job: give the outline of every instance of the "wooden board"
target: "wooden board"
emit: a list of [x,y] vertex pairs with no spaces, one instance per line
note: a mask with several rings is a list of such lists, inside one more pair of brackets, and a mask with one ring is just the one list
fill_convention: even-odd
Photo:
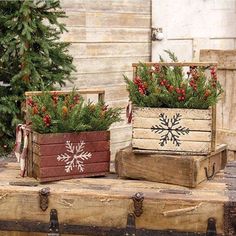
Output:
[[134,153],[131,147],[124,148],[117,153],[116,158],[116,171],[119,177],[124,178],[138,179],[142,179],[151,181],[167,183],[190,187],[196,187],[200,183],[207,180],[206,171],[209,176],[213,174],[212,178],[214,177],[215,173],[224,168],[227,160],[226,149],[226,145],[221,145],[216,152],[206,156],[180,155],[153,154],[141,153]]
[[217,142],[220,143],[224,142],[228,144],[229,150],[236,152],[236,108],[235,104],[236,98],[236,82],[235,78],[236,72],[236,50],[200,50],[200,60],[203,61],[207,60],[212,61],[218,61],[218,78],[224,89],[224,93],[221,99],[217,105],[217,117],[216,121],[217,129]]
[[33,176],[41,182],[46,182],[64,179],[77,178],[89,176],[103,176],[108,174],[110,165],[110,135],[109,131],[96,131],[92,132],[68,133],[41,134],[33,132],[30,139],[31,140],[28,158],[32,158],[32,160],[28,160],[28,176]]
[[[18,178],[19,170],[14,162],[0,166],[0,230],[6,233],[9,229],[17,231],[26,231],[47,232],[50,218],[49,216],[51,209],[57,209],[60,229],[60,233],[69,234],[68,230],[79,229],[81,231],[73,234],[92,235],[97,235],[98,232],[104,232],[99,235],[113,236],[118,235],[125,235],[127,228],[127,216],[134,213],[134,203],[132,198],[138,191],[144,194],[143,207],[143,213],[138,217],[134,218],[136,225],[138,235],[143,236],[144,230],[149,230],[149,235],[170,235],[174,236],[189,235],[205,235],[207,228],[207,223],[209,218],[214,218],[216,222],[217,235],[232,235],[229,229],[230,217],[226,215],[226,206],[231,200],[235,193],[231,184],[231,189],[226,188],[232,179],[230,174],[234,169],[235,163],[231,163],[231,169],[227,169],[227,173],[224,179],[222,173],[218,174],[214,180],[203,183],[194,189],[178,186],[144,181],[126,180],[117,179],[112,176],[108,178],[87,178],[55,182],[42,185],[37,183],[31,178]],[[50,188],[49,203],[46,211],[41,211],[39,203],[39,191],[46,187]],[[89,229],[93,229],[93,233],[88,233]]]
[[141,108],[135,107],[133,110],[133,116],[132,125],[133,129],[132,142],[132,147],[135,149],[139,149],[161,151],[165,151],[170,153],[187,152],[207,154],[214,150],[214,143],[212,109],[205,110],[191,109],[149,108]]

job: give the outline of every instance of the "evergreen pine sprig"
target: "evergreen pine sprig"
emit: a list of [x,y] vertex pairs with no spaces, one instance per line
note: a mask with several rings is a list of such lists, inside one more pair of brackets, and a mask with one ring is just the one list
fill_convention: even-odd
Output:
[[[169,66],[158,64],[154,64],[154,66],[150,67],[143,63],[139,63],[137,70],[137,75],[132,81],[125,76],[124,77],[131,102],[135,105],[141,107],[154,107],[177,108],[202,109],[207,109],[211,106],[215,105],[223,91],[221,86],[217,79],[216,71],[216,67],[209,68],[211,69],[198,66],[190,66],[189,71],[185,74],[182,67],[178,66]],[[165,51],[173,62],[177,62],[177,58],[171,51]],[[207,70],[210,70],[210,76],[207,75]],[[162,58],[159,59],[163,62]]]
[[69,94],[65,95],[58,95],[57,93],[51,94],[49,92],[45,92],[40,96],[34,96],[27,99],[27,104],[28,108],[27,113],[27,117],[32,123],[32,129],[40,133],[55,133],[74,132],[89,131],[108,130],[112,123],[120,121],[121,108],[110,108],[102,102],[95,104],[90,102],[86,104],[81,96],[74,91]]

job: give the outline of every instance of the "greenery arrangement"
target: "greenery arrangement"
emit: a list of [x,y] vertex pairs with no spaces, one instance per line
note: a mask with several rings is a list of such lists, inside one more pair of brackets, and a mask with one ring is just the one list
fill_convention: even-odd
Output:
[[59,22],[60,19],[66,17],[64,12],[61,9],[59,0],[13,0],[15,1],[2,0],[0,3],[0,154],[11,151],[14,143],[15,125],[19,123],[23,120],[23,116],[21,109],[22,104],[25,99],[24,94],[25,91],[45,90],[46,87],[49,90],[53,90],[55,85],[62,86],[67,81],[72,79],[70,75],[75,68],[72,63],[72,58],[68,53],[68,43],[59,41],[61,33],[66,31],[65,25]]
[[83,99],[76,91],[72,91],[72,92],[66,95],[58,95],[56,92],[52,94],[48,92],[44,92],[42,95],[30,97],[27,100],[28,111],[27,112],[28,118],[32,123],[32,129],[40,133],[55,133],[72,132],[91,131],[108,130],[111,124],[115,122],[120,121],[120,116],[121,108],[110,108],[102,102],[95,104],[90,102],[86,104]]
[[[125,76],[124,77],[132,104],[141,107],[154,107],[177,108],[202,109],[206,109],[215,104],[216,104],[223,90],[220,84],[217,80],[216,67],[207,68],[191,66],[185,75],[182,67],[178,66],[167,66],[159,64],[155,64],[153,67],[149,67],[144,64],[140,63],[137,69],[137,75],[132,81]],[[169,56],[173,63],[178,61],[175,55],[171,51],[166,51],[169,55]],[[206,76],[206,70],[210,70],[210,75]],[[164,61],[160,58],[162,63]]]

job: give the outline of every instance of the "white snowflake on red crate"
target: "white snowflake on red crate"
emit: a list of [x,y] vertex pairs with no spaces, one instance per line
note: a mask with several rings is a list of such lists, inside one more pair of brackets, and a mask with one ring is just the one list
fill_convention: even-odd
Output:
[[76,145],[75,145],[69,141],[66,141],[66,145],[65,145],[67,152],[63,154],[58,155],[57,158],[58,161],[63,161],[66,163],[65,167],[65,171],[68,173],[72,171],[74,169],[72,168],[76,168],[80,171],[78,172],[84,172],[84,161],[89,159],[93,156],[92,155],[90,152],[86,152],[84,151],[85,143],[86,142],[82,141]]

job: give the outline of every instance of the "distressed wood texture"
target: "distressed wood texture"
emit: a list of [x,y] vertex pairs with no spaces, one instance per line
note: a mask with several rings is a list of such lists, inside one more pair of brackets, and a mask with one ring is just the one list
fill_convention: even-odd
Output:
[[[109,131],[95,131],[91,132],[69,133],[40,134],[35,132],[31,133],[31,137],[32,142],[29,149],[32,154],[28,157],[33,159],[28,162],[28,176],[33,176],[41,182],[45,182],[57,180],[94,176],[103,176],[108,174],[110,163],[110,135]],[[73,160],[74,156],[82,154],[81,158]],[[81,168],[78,167],[82,164]],[[81,147],[81,143],[84,143]]]
[[[74,84],[68,83],[66,87],[71,88],[75,86],[79,88],[100,88],[105,90],[105,102],[111,106],[117,106],[125,108],[128,102],[128,96],[122,74],[126,74],[130,79],[132,76],[132,69],[131,65],[133,62],[146,61],[150,61],[151,51],[151,39],[150,35],[151,21],[151,0],[138,0],[134,2],[133,0],[120,0],[116,1],[108,0],[104,1],[74,0],[62,0],[61,4],[68,17],[61,21],[66,24],[68,31],[62,35],[61,41],[72,42],[69,51],[74,59],[74,63],[77,69],[73,76],[76,78]],[[131,142],[131,131],[129,137],[129,143],[126,138],[127,134],[126,127],[130,130],[130,126],[125,127],[119,123],[115,126],[120,128],[120,136],[114,135],[116,138],[111,141],[111,150],[117,150],[123,147]],[[111,155],[111,160],[114,161],[115,151]],[[111,137],[115,130],[111,127]]]
[[200,60],[205,61],[205,60],[212,61],[218,61],[218,78],[222,85],[224,90],[224,93],[221,100],[217,103],[217,120],[216,118],[217,135],[216,139],[218,143],[227,143],[229,150],[236,152],[236,92],[236,78],[235,80],[236,72],[236,50],[200,50]]
[[132,124],[133,128],[132,143],[132,147],[135,149],[159,151],[163,151],[171,153],[185,152],[199,154],[209,154],[210,152],[215,150],[214,141],[213,128],[212,113],[213,115],[212,109],[202,110],[196,109],[150,108],[143,108],[135,107],[133,111],[133,117]]
[[206,171],[207,169],[208,176],[213,174],[213,177],[220,170],[224,168],[227,161],[226,145],[222,145],[217,148],[216,152],[212,153],[209,155],[200,156],[188,155],[168,155],[162,154],[134,153],[131,147],[124,148],[117,153],[116,158],[116,170],[119,177],[123,178],[140,179],[158,182],[173,184],[194,188],[200,183],[207,180]]
[[[212,217],[216,219],[217,235],[228,235],[224,228],[224,206],[229,200],[229,191],[222,174],[217,175],[213,181],[208,181],[201,184],[196,189],[190,189],[185,187],[174,185],[143,181],[117,179],[113,176],[98,179],[88,178],[69,180],[44,184],[40,184],[35,180],[31,178],[18,178],[19,169],[17,163],[9,163],[0,166],[0,221],[21,221],[49,223],[49,215],[52,208],[57,209],[59,222],[63,227],[63,224],[106,227],[126,228],[128,213],[134,212],[134,207],[132,197],[135,193],[140,192],[144,193],[143,210],[143,214],[136,218],[136,226],[138,230],[142,228],[156,230],[173,230],[185,232],[193,232],[206,233],[207,224],[208,218]],[[49,203],[48,208],[45,212],[41,210],[39,204],[39,190],[46,187],[50,187]],[[32,186],[25,186],[30,183]],[[170,235],[166,233],[162,235]]]

